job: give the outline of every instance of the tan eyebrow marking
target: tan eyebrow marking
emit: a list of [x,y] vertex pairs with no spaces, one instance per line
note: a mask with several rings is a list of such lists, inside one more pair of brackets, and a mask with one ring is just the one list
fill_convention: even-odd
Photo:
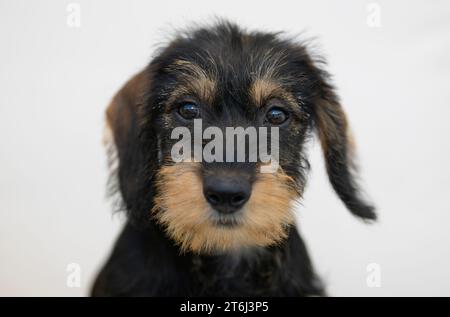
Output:
[[250,97],[251,99],[257,107],[262,107],[267,100],[271,98],[275,98],[277,97],[285,100],[294,105],[296,104],[296,100],[295,100],[294,96],[282,88],[280,84],[273,80],[265,78],[259,78],[254,81],[251,86],[249,90]]
[[198,65],[188,61],[179,59],[167,68],[172,71],[176,71],[180,73],[179,77],[182,83],[179,87],[176,88],[173,94],[173,97],[177,97],[184,94],[195,94],[205,102],[211,104],[215,95],[217,85],[215,75],[211,73],[209,73]]

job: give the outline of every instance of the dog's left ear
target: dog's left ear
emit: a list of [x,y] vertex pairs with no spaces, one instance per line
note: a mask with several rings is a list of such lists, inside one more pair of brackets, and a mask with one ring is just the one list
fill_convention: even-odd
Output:
[[107,146],[108,154],[116,166],[113,166],[112,185],[118,188],[111,188],[113,192],[117,190],[120,192],[124,206],[120,206],[120,209],[125,209],[133,221],[141,222],[142,218],[149,214],[141,211],[148,209],[148,202],[143,200],[151,198],[151,187],[149,184],[156,160],[153,158],[156,139],[153,135],[146,135],[142,138],[142,131],[141,126],[144,121],[141,112],[142,105],[145,101],[145,97],[151,87],[151,82],[147,68],[131,78],[119,91],[114,97],[106,111],[106,132],[112,134],[112,142],[108,142]]
[[317,81],[319,86],[319,92],[316,98],[313,113],[314,122],[316,130],[320,139],[329,179],[335,191],[346,206],[353,214],[364,219],[375,220],[376,216],[373,206],[364,201],[361,196],[356,179],[356,169],[353,163],[354,144],[350,138],[348,122],[345,114],[337,96],[334,91],[333,87],[327,83],[327,73],[317,70],[320,79]]

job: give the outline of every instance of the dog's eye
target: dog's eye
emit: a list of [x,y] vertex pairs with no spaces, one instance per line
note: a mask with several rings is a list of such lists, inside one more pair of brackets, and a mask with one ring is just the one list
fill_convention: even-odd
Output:
[[199,118],[200,114],[200,112],[199,107],[195,104],[191,102],[186,102],[182,104],[181,104],[179,108],[178,107],[178,112],[180,115],[182,117],[187,120],[191,120],[194,119]]
[[269,110],[266,114],[266,121],[271,124],[274,125],[279,125],[283,123],[288,119],[288,115],[285,111],[280,108],[276,107],[274,107],[270,109]]

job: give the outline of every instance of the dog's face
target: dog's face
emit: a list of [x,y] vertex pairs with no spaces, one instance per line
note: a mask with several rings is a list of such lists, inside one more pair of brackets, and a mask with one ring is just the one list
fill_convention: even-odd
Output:
[[[294,221],[293,208],[295,201],[301,197],[305,183],[305,171],[308,165],[304,153],[304,142],[313,129],[317,130],[323,147],[330,179],[336,191],[352,212],[364,218],[374,218],[372,208],[360,201],[349,167],[350,160],[345,117],[325,73],[316,66],[304,47],[271,34],[243,32],[233,25],[222,24],[209,29],[201,29],[177,38],[154,59],[147,69],[131,80],[117,95],[108,111],[108,122],[113,131],[119,158],[119,178],[122,195],[131,215],[147,216],[163,226],[167,233],[182,249],[197,252],[229,251],[247,247],[272,245],[283,240]],[[267,152],[277,151],[276,168],[267,172],[262,172],[267,163],[261,159],[262,136],[257,133],[255,146],[251,148],[251,133],[244,133],[240,143],[237,138],[232,146],[225,146],[228,129],[238,127],[245,129],[252,127],[257,132],[264,128],[268,131]],[[194,153],[188,155],[189,160],[174,161],[173,153],[179,143],[173,132],[182,127],[193,140],[188,142]],[[215,145],[212,153],[224,159],[206,160],[194,155],[197,148],[204,149]],[[239,145],[244,141],[244,160],[238,160]],[[221,132],[221,136],[206,132],[213,127]],[[276,144],[269,142],[276,136]],[[209,143],[213,139],[220,143]]]

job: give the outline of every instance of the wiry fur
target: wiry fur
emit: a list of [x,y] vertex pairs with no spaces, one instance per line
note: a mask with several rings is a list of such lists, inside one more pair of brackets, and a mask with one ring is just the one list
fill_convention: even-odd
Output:
[[155,203],[153,210],[157,220],[163,225],[167,233],[180,247],[181,251],[191,251],[199,253],[220,252],[235,252],[242,248],[258,246],[263,247],[275,244],[286,238],[287,228],[294,223],[292,207],[298,194],[295,190],[295,184],[291,178],[281,172],[274,174],[260,174],[255,182],[251,198],[244,209],[238,214],[235,226],[217,226],[217,220],[212,218],[209,205],[203,196],[198,194],[202,192],[202,183],[199,163],[181,163],[164,167],[158,172],[157,183],[158,194],[155,198]]
[[[181,34],[159,52],[146,69],[135,76],[117,93],[107,111],[107,124],[112,132],[116,151],[108,150],[117,156],[117,185],[129,220],[108,261],[96,280],[93,290],[94,296],[212,296],[295,296],[324,295],[324,289],[313,270],[307,251],[295,227],[292,207],[303,192],[308,165],[304,145],[309,135],[316,131],[321,142],[330,181],[338,195],[354,215],[370,220],[375,219],[373,207],[364,202],[360,196],[352,162],[353,147],[349,137],[347,119],[326,73],[317,59],[313,59],[303,44],[283,38],[274,33],[248,32],[230,23],[221,22],[213,26],[195,29]],[[224,128],[228,126],[263,126],[261,119],[273,99],[290,113],[289,121],[280,128],[280,170],[273,174],[260,174],[257,163],[175,163],[167,159],[175,141],[170,138],[171,130],[179,125],[192,129],[192,123],[181,121],[175,114],[178,105],[188,98],[201,106],[203,125]],[[249,200],[234,218],[234,226],[221,226],[225,216],[213,212],[202,195],[202,183],[204,178],[219,173],[238,175],[251,183],[252,193]]]

